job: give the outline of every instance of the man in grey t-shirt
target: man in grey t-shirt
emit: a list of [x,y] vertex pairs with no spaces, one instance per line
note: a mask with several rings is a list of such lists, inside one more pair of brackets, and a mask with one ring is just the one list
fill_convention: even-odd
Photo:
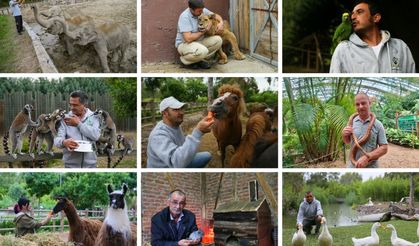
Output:
[[[374,168],[378,167],[378,159],[387,153],[388,147],[388,142],[387,142],[384,128],[381,122],[376,119],[371,129],[371,132],[369,138],[364,145],[360,146],[368,153],[369,156],[366,155],[358,148],[355,158],[357,162],[353,164],[349,159],[348,167],[365,168],[363,167]],[[346,126],[343,130],[342,134],[343,142],[346,144],[351,144],[351,151],[355,144],[352,138],[352,133],[353,131],[358,139],[362,138],[367,132],[368,127],[371,121],[370,110],[370,106],[371,104],[368,95],[364,93],[358,93],[355,98],[355,104],[358,116],[354,117],[352,126]]]
[[[205,37],[205,33],[212,27],[208,26],[206,30],[199,30],[198,25],[198,17],[202,14],[212,14],[212,12],[205,8],[203,0],[189,0],[188,3],[189,7],[181,13],[178,22],[175,46],[180,54],[180,59],[182,63],[190,68],[202,68],[206,69],[210,68],[210,64],[204,60],[210,58],[217,50],[221,48],[222,42],[222,38],[217,35]],[[217,26],[217,33],[222,32],[223,28],[223,20],[220,15],[216,15],[216,19],[220,22]]]

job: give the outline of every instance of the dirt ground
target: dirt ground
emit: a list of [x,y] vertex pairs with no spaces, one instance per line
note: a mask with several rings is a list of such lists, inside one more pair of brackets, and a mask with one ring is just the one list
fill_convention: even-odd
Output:
[[223,65],[219,64],[215,64],[209,69],[191,69],[182,67],[180,64],[174,63],[143,64],[141,67],[141,72],[144,73],[277,73],[278,71],[277,67],[268,64],[246,55],[246,60],[236,60],[230,55],[228,63]]
[[[379,159],[379,168],[419,168],[419,150],[400,146],[389,143],[388,150],[387,154]],[[333,162],[326,162],[313,165],[305,166],[307,168],[346,168],[346,164],[344,162],[342,157],[341,159]]]
[[[137,66],[137,39],[136,6],[137,2],[134,0],[90,0],[90,1],[74,5],[62,6],[62,8],[74,15],[87,15],[93,17],[96,22],[113,21],[125,24],[130,29],[130,46],[127,54],[128,62],[120,66],[109,62],[111,71],[116,72],[135,73]],[[38,23],[36,23],[33,12],[30,8],[25,8],[22,14],[25,20],[39,37],[47,52],[51,56],[58,71],[68,73],[93,73],[102,72],[102,68],[97,54],[92,45],[82,46],[76,46],[76,54],[71,56],[66,53],[63,43],[59,40],[57,36],[45,33],[45,29],[40,27]],[[39,11],[47,10],[52,6],[44,5],[39,5]]]

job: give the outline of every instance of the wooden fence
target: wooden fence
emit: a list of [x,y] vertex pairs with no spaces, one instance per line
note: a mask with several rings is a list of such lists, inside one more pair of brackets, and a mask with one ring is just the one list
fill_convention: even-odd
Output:
[[[105,218],[106,210],[91,210],[85,209],[87,210],[77,210],[77,213],[80,217],[92,219],[102,220]],[[54,216],[51,220],[53,224],[52,226],[45,226],[41,227],[50,229],[54,232],[58,230],[62,231],[69,226],[64,224],[64,220],[66,220],[66,217],[63,212],[59,212],[58,218]],[[0,209],[0,223],[5,222],[12,222],[15,217],[13,209]],[[46,218],[47,214],[52,210],[39,209],[35,209],[34,212],[34,216],[35,220],[40,221]],[[128,210],[128,215],[130,219],[133,223],[137,223],[137,214],[135,210]],[[16,228],[0,228],[0,234],[4,234],[8,232],[13,232]]]
[[[0,133],[4,133],[9,128],[17,113],[21,111],[25,104],[33,104],[35,114],[31,117],[35,122],[38,116],[43,113],[49,113],[58,108],[69,111],[69,106],[67,102],[69,95],[60,93],[55,94],[53,93],[44,94],[36,91],[26,93],[22,92],[17,92],[10,94],[5,94],[3,100],[0,100]],[[109,112],[116,125],[118,131],[136,131],[136,118],[122,118],[116,117],[115,113],[112,108],[112,99],[109,94],[101,95],[96,93],[92,95],[89,95],[90,99],[88,107],[93,111],[100,108]]]
[[[152,111],[153,109],[155,112],[156,119],[157,121],[161,119],[161,115],[159,111],[159,103],[161,102],[141,102],[141,122],[144,123],[151,122],[152,116],[151,117]],[[207,103],[197,102],[188,102],[187,104],[188,106],[186,110],[186,113],[192,113],[206,109],[208,107]]]

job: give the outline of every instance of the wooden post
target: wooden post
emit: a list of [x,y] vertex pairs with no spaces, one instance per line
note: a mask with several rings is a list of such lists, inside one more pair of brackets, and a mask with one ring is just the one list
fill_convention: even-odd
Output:
[[202,206],[201,219],[202,217],[201,223],[201,227],[203,223],[203,221],[207,219],[206,206],[207,201],[206,190],[206,173],[202,173],[200,174],[201,178],[201,200]]
[[64,218],[62,210],[60,213],[60,224],[61,232],[65,231],[64,230]]
[[218,203],[218,199],[220,191],[222,184],[223,174],[225,173],[221,173],[220,178],[219,184],[217,192],[216,197],[214,208],[214,211],[217,207]]
[[238,184],[237,179],[237,173],[232,173],[233,177],[232,175],[232,179],[233,193],[234,201],[237,201],[238,199],[237,184],[238,186],[237,182]]
[[256,178],[257,176],[258,181],[262,188],[265,194],[266,198],[272,209],[274,214],[275,219],[279,218],[278,217],[278,207],[276,199],[274,194],[271,188],[267,182],[263,174],[264,173],[256,173]]
[[167,180],[168,180],[169,185],[171,189],[171,191],[175,189],[175,186],[172,178],[170,173],[166,173],[165,175]]

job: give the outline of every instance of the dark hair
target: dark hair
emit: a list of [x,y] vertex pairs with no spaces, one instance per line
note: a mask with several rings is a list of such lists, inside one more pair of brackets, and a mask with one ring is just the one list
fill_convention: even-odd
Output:
[[[22,206],[27,205],[29,205],[30,201],[26,198],[25,197],[21,197],[18,201],[18,205],[20,210],[19,211],[22,209]],[[16,209],[15,212],[16,214]]]
[[306,194],[307,195],[311,193],[312,195],[312,191],[307,191]]
[[189,8],[194,9],[192,10],[199,8],[204,8],[204,1],[202,0],[189,0],[188,3]]
[[378,13],[382,14],[381,13],[381,9],[377,1],[371,0],[357,0],[354,6],[355,6],[362,3],[368,4],[368,5],[370,12],[371,16],[373,16]]
[[83,91],[79,91],[80,90],[76,91],[73,91],[70,95],[70,97],[75,98],[79,98],[81,104],[86,105],[88,102],[88,97]]
[[17,214],[20,212],[20,209],[18,204],[16,203],[14,206],[14,213]]
[[182,195],[182,196],[186,197],[186,195],[183,191],[179,189],[174,189],[176,190],[173,190],[169,193],[168,198],[170,199],[173,193],[177,193]]

